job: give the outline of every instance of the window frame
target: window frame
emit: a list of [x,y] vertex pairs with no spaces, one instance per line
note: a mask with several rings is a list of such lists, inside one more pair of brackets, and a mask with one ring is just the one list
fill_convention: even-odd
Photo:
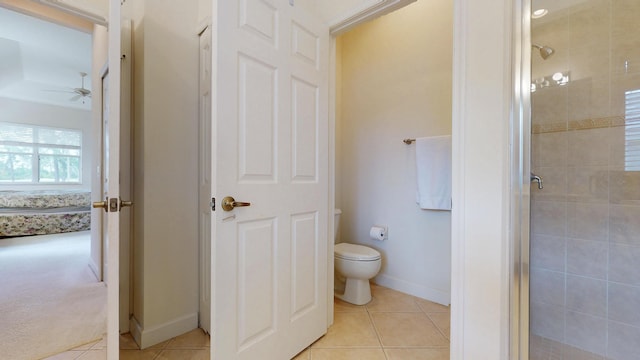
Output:
[[625,91],[625,142],[625,171],[640,171],[640,89],[634,89]]
[[[8,155],[9,157],[19,155],[31,156],[31,181],[15,181],[15,174],[12,174],[12,179],[7,181],[0,180],[0,185],[81,185],[83,182],[82,174],[83,170],[83,129],[35,125],[31,124],[15,123],[2,121],[0,124],[31,129],[31,142],[27,142],[7,140],[0,140],[0,145],[25,147],[31,149],[31,152],[1,151],[0,155]],[[54,165],[59,158],[77,159],[78,167],[78,181],[60,181],[59,177],[59,173],[56,166],[54,181],[41,181],[41,156],[53,157]],[[64,145],[38,142],[40,130],[64,131],[77,134],[79,138],[78,145]],[[74,150],[78,150],[78,155],[48,154],[41,153],[41,149],[53,149]]]

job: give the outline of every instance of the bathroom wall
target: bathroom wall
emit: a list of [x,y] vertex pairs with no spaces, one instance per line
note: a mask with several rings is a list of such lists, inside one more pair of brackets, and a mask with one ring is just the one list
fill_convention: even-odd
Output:
[[[565,8],[533,22],[532,41],[555,48],[557,53],[544,62],[534,51],[532,81],[559,71],[570,71],[569,85],[541,88],[532,94],[532,170],[544,179],[544,190],[532,188],[531,229],[531,334],[612,359],[636,359],[640,351],[640,267],[637,262],[640,254],[640,168],[633,156],[638,153],[635,127],[640,123],[640,113],[629,92],[640,89],[640,2],[636,0],[589,0],[572,7]],[[532,341],[532,355],[541,355],[540,342]]]
[[[363,244],[378,249],[383,255],[383,267],[374,282],[440,303],[450,303],[450,231],[451,223],[450,212],[420,210],[415,201],[415,147],[401,142],[405,138],[451,134],[452,48],[452,2],[448,0],[434,0],[418,2],[354,29],[338,38],[339,59],[338,76],[339,92],[343,95],[337,102],[337,191],[336,206],[343,210],[340,236],[342,241]],[[389,226],[389,239],[383,242],[369,240],[369,228],[375,224]]]
[[197,157],[198,86],[198,1],[179,2],[166,0],[133,1],[134,127],[133,151],[134,157],[134,182],[133,307],[132,334],[146,347],[181,334],[197,327],[198,299],[198,248],[197,197]]

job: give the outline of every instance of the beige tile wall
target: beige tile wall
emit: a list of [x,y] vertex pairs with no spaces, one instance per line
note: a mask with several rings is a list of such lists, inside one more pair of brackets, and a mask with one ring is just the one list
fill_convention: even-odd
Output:
[[[532,186],[531,230],[531,331],[533,335],[569,345],[578,352],[586,351],[601,359],[632,359],[640,354],[640,209],[640,171],[625,171],[625,132],[630,125],[625,116],[625,91],[640,88],[640,0],[589,0],[533,22],[532,41],[536,43],[553,47],[557,52],[544,62],[534,51],[532,79],[547,76],[559,71],[571,71],[571,81],[568,85],[541,89],[532,94],[532,171],[544,179],[544,190]],[[547,343],[537,340],[531,342],[533,354],[546,353],[535,347]]]

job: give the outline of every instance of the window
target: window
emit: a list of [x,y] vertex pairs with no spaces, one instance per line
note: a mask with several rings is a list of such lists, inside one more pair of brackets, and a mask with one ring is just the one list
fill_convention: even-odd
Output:
[[625,92],[625,171],[640,171],[640,89],[629,91]]
[[0,122],[0,183],[49,183],[56,184],[81,183],[82,132],[78,130],[42,127],[30,125],[4,123]]

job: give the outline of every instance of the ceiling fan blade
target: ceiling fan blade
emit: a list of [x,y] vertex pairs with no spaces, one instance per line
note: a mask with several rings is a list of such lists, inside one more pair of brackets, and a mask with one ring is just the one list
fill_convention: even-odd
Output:
[[50,92],[65,93],[74,94],[68,101],[74,102],[82,99],[84,104],[84,98],[87,97],[91,98],[91,90],[84,87],[84,79],[88,74],[80,71],[80,75],[82,80],[81,84],[82,84],[80,88],[69,88],[61,85],[61,89],[41,89],[41,91]]
[[41,90],[45,92],[49,92],[66,93],[76,93],[75,91],[61,90],[56,90],[46,89]]

